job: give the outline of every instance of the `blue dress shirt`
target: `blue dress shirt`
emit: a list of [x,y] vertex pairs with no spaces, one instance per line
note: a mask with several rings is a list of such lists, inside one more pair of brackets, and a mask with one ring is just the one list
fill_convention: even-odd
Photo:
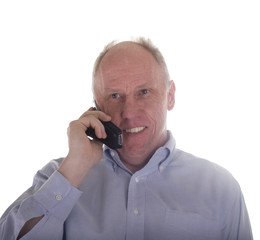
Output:
[[0,238],[6,240],[16,239],[21,227],[31,218],[44,215],[38,224],[21,239],[40,240],[79,240],[84,239],[95,240],[166,240],[170,239],[185,240],[249,240],[253,239],[248,215],[242,194],[239,186],[235,179],[224,169],[215,164],[179,150],[175,148],[175,140],[168,131],[169,139],[166,144],[158,149],[144,168],[133,174],[122,164],[116,151],[104,147],[103,159],[92,168],[79,189],[74,188],[57,170],[63,159],[53,160],[37,173],[32,186],[9,207],[0,220]]

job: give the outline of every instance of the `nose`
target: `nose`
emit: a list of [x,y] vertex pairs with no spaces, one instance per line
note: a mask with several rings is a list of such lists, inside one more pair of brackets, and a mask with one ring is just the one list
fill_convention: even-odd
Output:
[[135,118],[138,114],[140,110],[140,108],[137,99],[133,98],[135,97],[126,97],[124,103],[122,105],[121,115],[122,119],[129,120]]

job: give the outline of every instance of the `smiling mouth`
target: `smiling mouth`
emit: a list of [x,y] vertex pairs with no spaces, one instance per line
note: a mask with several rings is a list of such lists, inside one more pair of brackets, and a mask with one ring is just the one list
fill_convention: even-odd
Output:
[[144,127],[135,127],[137,128],[125,129],[126,134],[127,133],[138,133],[144,130],[146,128]]

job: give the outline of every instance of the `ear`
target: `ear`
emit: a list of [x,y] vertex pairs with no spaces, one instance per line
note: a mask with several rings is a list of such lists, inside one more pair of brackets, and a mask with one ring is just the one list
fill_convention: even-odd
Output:
[[167,95],[167,108],[169,111],[173,109],[175,104],[175,85],[172,79],[169,83],[169,85]]

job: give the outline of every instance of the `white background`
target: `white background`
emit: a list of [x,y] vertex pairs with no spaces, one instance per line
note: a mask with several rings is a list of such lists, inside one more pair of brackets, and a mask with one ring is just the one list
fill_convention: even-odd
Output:
[[176,139],[178,148],[208,159],[228,169],[238,181],[243,191],[250,216],[255,239],[260,239],[259,224],[260,220],[259,167],[260,155],[259,151],[260,121],[259,111],[260,51],[260,12],[259,1],[245,0],[217,0],[144,1],[138,0],[122,1],[55,1],[23,1],[1,0],[0,5],[0,161],[0,215],[29,186],[36,171],[52,159],[66,155],[68,149],[66,132],[69,122],[77,118],[92,105],[92,95],[90,89],[92,65],[96,57],[106,43],[115,39],[127,40],[131,37],[143,36],[151,38],[165,56],[171,76],[176,85],[176,105],[174,110],[169,113],[168,124]]

